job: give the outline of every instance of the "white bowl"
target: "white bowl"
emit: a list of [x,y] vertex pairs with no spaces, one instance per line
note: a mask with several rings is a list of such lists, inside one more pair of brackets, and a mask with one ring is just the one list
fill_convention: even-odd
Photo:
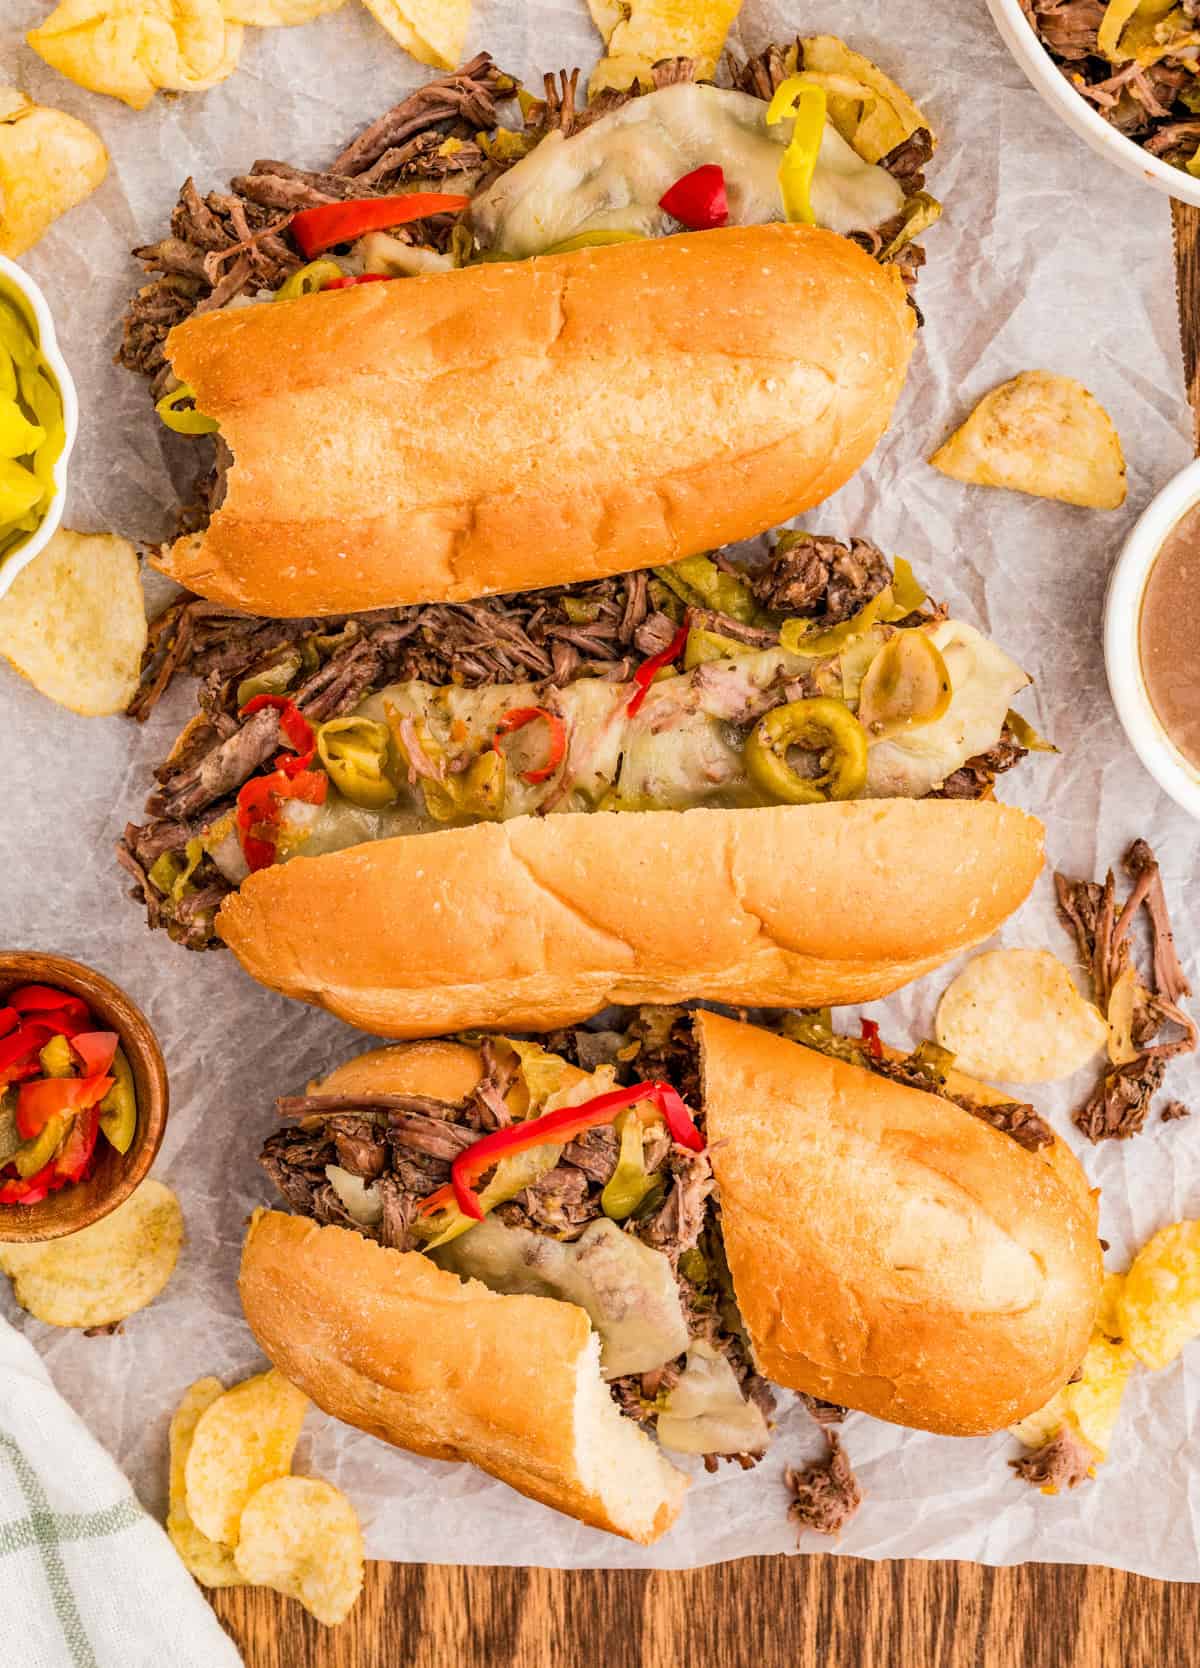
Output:
[[1200,180],[1154,156],[1116,130],[1070,85],[1022,12],[1020,0],[986,0],[1000,36],[1034,88],[1072,130],[1095,150],[1124,170],[1181,201],[1200,207]]
[[79,409],[76,388],[58,345],[53,319],[43,293],[31,278],[12,260],[0,255],[0,276],[9,280],[25,299],[37,322],[40,350],[55,375],[62,395],[65,431],[65,443],[53,473],[55,492],[49,508],[41,523],[25,542],[0,562],[0,598],[6,593],[19,573],[32,562],[50,540],[60,525],[65,508],[68,462],[78,433]]
[[1140,611],[1147,579],[1165,538],[1183,515],[1200,500],[1200,458],[1184,468],[1154,498],[1130,532],[1109,578],[1104,615],[1104,651],[1107,676],[1114,703],[1128,738],[1146,768],[1167,794],[1196,818],[1200,819],[1200,771],[1176,747],[1156,714],[1143,676],[1138,641]]

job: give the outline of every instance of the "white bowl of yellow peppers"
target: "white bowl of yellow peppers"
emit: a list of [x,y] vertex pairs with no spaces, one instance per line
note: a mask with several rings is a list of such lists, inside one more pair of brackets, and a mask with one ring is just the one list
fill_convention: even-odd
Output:
[[58,347],[53,320],[42,291],[16,263],[0,255],[0,597],[49,542],[61,522],[65,501],[68,460],[78,431],[78,399],[70,373]]

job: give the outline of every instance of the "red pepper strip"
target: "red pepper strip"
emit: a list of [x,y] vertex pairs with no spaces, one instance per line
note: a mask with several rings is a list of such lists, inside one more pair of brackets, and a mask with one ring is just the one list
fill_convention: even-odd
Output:
[[82,1064],[84,1077],[94,1077],[106,1073],[111,1066],[119,1040],[117,1033],[99,1031],[76,1033],[71,1040],[71,1047]]
[[387,229],[432,215],[462,211],[470,200],[464,195],[437,193],[411,193],[398,196],[362,199],[324,204],[297,213],[290,222],[290,232],[302,252],[309,260],[340,243],[350,243],[369,231]]
[[542,707],[513,708],[503,715],[492,742],[492,748],[497,754],[501,754],[500,737],[514,733],[540,718],[545,720],[550,730],[550,749],[546,764],[538,769],[521,772],[522,780],[529,784],[537,784],[549,779],[561,763],[566,751],[566,729],[563,720],[557,715]]
[[650,686],[659,670],[674,661],[685,647],[690,627],[685,617],[685,622],[665,649],[645,662],[635,671],[633,680],[638,687],[627,705],[626,712],[629,717],[635,716],[642,706]]
[[81,998],[45,985],[29,984],[9,992],[8,1005],[20,1014],[61,1010],[75,1019],[87,1021],[91,1016],[86,1004]]
[[861,1035],[868,1054],[875,1059],[880,1061],[883,1057],[883,1051],[878,1024],[868,1019],[861,1019]]
[[37,1137],[51,1117],[69,1111],[80,1111],[98,1102],[112,1086],[114,1080],[106,1075],[84,1078],[43,1078],[23,1084],[19,1091],[16,1113],[16,1127],[23,1141],[28,1141]]
[[280,731],[296,753],[302,755],[307,754],[310,760],[315,750],[315,735],[313,729],[293,701],[283,695],[261,694],[253,697],[240,708],[239,716],[245,717],[267,708],[280,711]]
[[16,1028],[20,1021],[19,1013],[10,1006],[0,1007],[0,1037],[4,1036]]
[[701,166],[678,179],[659,200],[659,206],[691,230],[715,229],[728,223],[729,213],[724,172],[720,165],[711,164]]
[[276,846],[273,840],[264,839],[260,831],[272,832],[278,825],[282,801],[295,799],[312,804],[324,804],[328,788],[328,777],[322,772],[301,771],[292,777],[282,768],[269,775],[251,778],[237,794],[237,823],[244,857],[251,872],[269,866],[276,860]]
[[[52,1160],[31,1178],[21,1178],[17,1176],[0,1184],[0,1204],[20,1203],[25,1204],[34,1204],[44,1199],[50,1191],[54,1190],[54,1161]],[[65,1179],[58,1185],[65,1185]]]
[[36,1076],[41,1074],[40,1060],[35,1059],[25,1064],[11,1066],[0,1072],[0,1091],[13,1083]]
[[41,1017],[37,1020],[24,1022],[14,1031],[0,1040],[0,1073],[13,1066],[21,1066],[36,1053],[55,1033],[54,1028]]
[[81,1112],[74,1121],[60,1152],[52,1162],[54,1175],[65,1183],[74,1183],[83,1179],[95,1151],[100,1123],[99,1105],[93,1105]]
[[392,281],[396,275],[377,273],[365,273],[357,276],[344,276],[330,281],[322,286],[322,292],[345,289],[367,283],[382,281]]
[[612,1122],[620,1111],[640,1101],[651,1101],[663,1116],[673,1141],[694,1151],[703,1151],[705,1142],[678,1093],[663,1081],[645,1081],[633,1086],[608,1092],[576,1106],[562,1108],[525,1122],[507,1126],[481,1138],[458,1155],[451,1166],[451,1183],[427,1197],[419,1206],[421,1214],[429,1214],[454,1200],[464,1215],[481,1221],[484,1214],[472,1185],[502,1157],[551,1141],[566,1144],[588,1129]]

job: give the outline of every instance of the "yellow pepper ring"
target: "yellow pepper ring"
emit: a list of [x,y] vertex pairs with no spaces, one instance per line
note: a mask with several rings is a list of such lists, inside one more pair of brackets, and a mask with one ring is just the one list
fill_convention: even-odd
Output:
[[792,115],[795,119],[792,135],[781,162],[778,176],[787,220],[793,223],[816,224],[816,219],[811,204],[811,185],[826,124],[827,100],[825,89],[801,76],[794,76],[786,79],[775,92],[765,118],[770,127]]
[[328,284],[344,276],[343,269],[337,262],[330,259],[318,259],[303,266],[291,274],[276,293],[275,300],[287,300],[318,293]]
[[362,717],[351,716],[328,720],[317,730],[317,748],[322,763],[338,791],[351,803],[367,809],[381,809],[393,803],[398,796],[398,790],[388,773],[389,732],[387,726]]
[[194,401],[195,396],[191,384],[181,383],[178,387],[170,391],[157,402],[155,409],[163,423],[174,432],[186,435],[197,435],[213,433],[219,431],[219,422],[194,408],[179,409],[188,400]]
[[[855,715],[842,703],[827,696],[791,702],[770,711],[759,721],[745,744],[744,759],[751,779],[774,799],[790,804],[809,804],[848,799],[860,793],[867,779],[868,737]],[[795,745],[827,754],[826,767],[818,776],[801,776],[788,761],[788,750]]]

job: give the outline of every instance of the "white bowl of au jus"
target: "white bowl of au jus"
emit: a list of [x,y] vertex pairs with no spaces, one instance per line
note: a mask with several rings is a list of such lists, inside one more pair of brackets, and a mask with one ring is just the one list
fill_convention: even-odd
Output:
[[[53,536],[61,523],[66,497],[68,462],[78,432],[79,410],[75,385],[58,345],[53,319],[42,291],[23,269],[10,259],[0,255],[0,296],[18,311],[39,357],[49,373],[61,400],[64,433],[63,444],[52,471],[53,486],[47,505],[36,517],[36,524],[5,551],[4,511],[0,508],[0,598],[7,592],[19,573],[33,561]],[[6,353],[0,363],[6,366],[12,364]],[[24,399],[21,408],[29,415]]]
[[1169,796],[1200,820],[1200,458],[1183,469],[1152,500],[1130,532],[1109,578],[1104,621],[1104,653],[1110,690],[1125,732],[1146,768]]

